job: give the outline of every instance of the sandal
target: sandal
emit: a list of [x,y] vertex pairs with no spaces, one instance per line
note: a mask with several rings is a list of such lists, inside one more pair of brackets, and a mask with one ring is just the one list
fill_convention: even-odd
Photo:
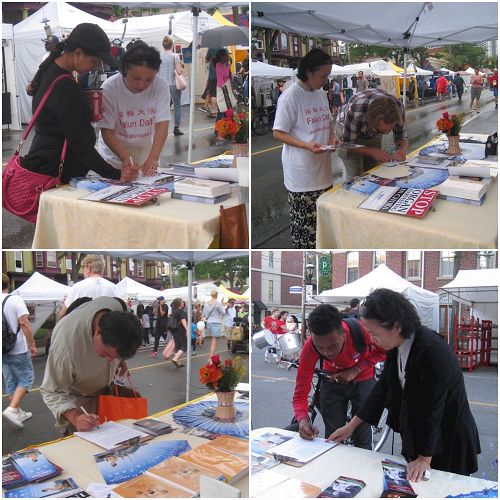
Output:
[[186,366],[185,365],[172,359],[172,361],[171,359],[172,363],[178,368]]

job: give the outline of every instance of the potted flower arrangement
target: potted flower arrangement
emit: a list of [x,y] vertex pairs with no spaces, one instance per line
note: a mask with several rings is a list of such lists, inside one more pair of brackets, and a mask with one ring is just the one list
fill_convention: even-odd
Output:
[[218,402],[218,406],[215,414],[215,418],[222,421],[235,421],[236,413],[233,403],[235,393],[234,389],[246,372],[246,370],[241,359],[238,356],[235,360],[228,358],[222,361],[219,355],[213,355],[208,363],[199,369],[200,381],[208,387],[216,392]]
[[228,109],[225,113],[224,117],[216,122],[215,129],[219,137],[231,137],[233,141],[233,151],[235,156],[249,156],[248,145],[249,123],[249,115],[248,111],[237,111],[233,109]]
[[457,155],[461,153],[459,145],[459,136],[464,119],[463,113],[448,115],[450,113],[444,112],[441,118],[437,119],[436,125],[439,130],[447,135],[449,144],[447,154],[452,155]]

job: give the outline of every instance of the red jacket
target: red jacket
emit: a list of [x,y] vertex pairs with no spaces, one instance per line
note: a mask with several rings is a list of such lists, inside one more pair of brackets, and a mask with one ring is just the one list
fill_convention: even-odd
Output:
[[436,89],[438,93],[447,93],[448,80],[443,76],[442,76],[438,78],[436,82]]
[[278,319],[274,319],[272,316],[268,316],[264,318],[263,323],[265,328],[269,330],[273,333],[276,334],[282,334],[287,333],[286,327],[286,323],[285,322]]
[[[341,322],[346,332],[345,341],[342,350],[338,356],[332,360],[324,359],[323,366],[323,370],[333,374],[352,367],[356,365],[362,370],[355,379],[356,383],[374,378],[374,367],[377,362],[384,361],[386,356],[384,350],[373,344],[370,337],[362,323],[360,323],[361,328],[365,337],[366,349],[364,353],[360,354],[356,349],[347,323]],[[301,352],[299,366],[296,379],[296,384],[293,399],[293,407],[295,416],[298,421],[303,418],[308,416],[308,398],[310,391],[314,370],[320,356],[314,347],[311,336],[304,345]]]

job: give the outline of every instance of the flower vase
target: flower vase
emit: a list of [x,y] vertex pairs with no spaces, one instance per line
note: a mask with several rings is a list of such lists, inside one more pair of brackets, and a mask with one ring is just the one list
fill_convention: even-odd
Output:
[[461,136],[458,135],[454,136],[448,136],[448,144],[447,155],[452,156],[460,155],[461,151],[459,141],[460,137]]
[[216,392],[218,403],[215,414],[215,419],[219,421],[228,422],[233,422],[236,417],[236,410],[233,403],[235,395],[235,390],[230,392]]
[[233,167],[236,167],[236,162],[235,158],[238,157],[249,157],[249,144],[247,143],[236,143],[236,142],[232,144],[232,149],[234,157],[233,163]]

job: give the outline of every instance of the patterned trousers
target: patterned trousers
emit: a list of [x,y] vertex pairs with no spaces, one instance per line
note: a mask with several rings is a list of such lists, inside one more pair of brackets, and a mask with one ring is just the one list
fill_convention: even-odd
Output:
[[320,195],[331,189],[331,186],[321,190],[306,192],[294,192],[288,191],[288,197],[290,217],[290,222],[292,245],[294,249],[312,249],[316,248],[316,229],[317,213],[316,202]]

